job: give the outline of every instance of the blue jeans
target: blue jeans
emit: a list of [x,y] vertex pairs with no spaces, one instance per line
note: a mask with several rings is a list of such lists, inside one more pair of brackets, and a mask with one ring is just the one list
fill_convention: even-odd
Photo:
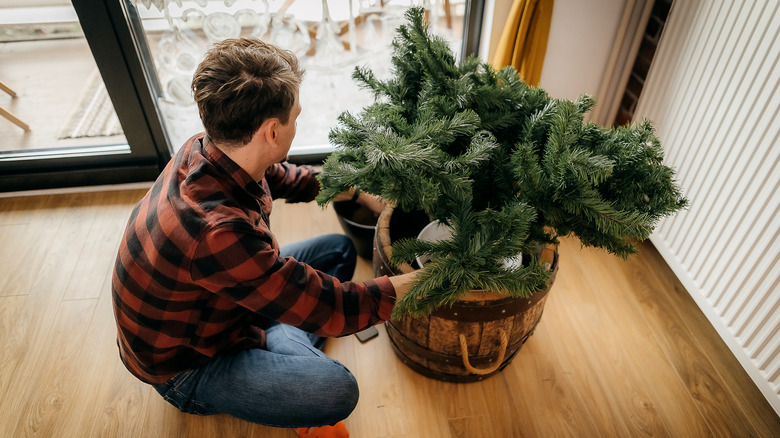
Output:
[[[183,412],[201,415],[225,413],[247,421],[277,427],[299,427],[331,425],[346,418],[356,406],[359,393],[357,382],[351,372],[338,362],[328,357],[314,346],[319,338],[292,326],[278,323],[266,329],[267,349],[250,349],[232,355],[218,356],[199,368],[181,373],[164,383],[153,387],[169,402]],[[348,237],[337,234],[330,234],[282,247],[281,254],[306,263],[343,281],[351,280],[356,263],[356,250]]]

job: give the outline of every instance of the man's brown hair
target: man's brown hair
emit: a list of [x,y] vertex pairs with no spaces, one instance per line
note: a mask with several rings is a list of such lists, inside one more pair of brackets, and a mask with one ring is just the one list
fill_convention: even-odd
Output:
[[287,123],[298,92],[304,71],[299,67],[296,55],[255,38],[226,39],[213,45],[196,70],[192,82],[192,89],[206,133],[213,141],[232,147],[247,144],[257,130],[266,119],[277,118],[283,123]]

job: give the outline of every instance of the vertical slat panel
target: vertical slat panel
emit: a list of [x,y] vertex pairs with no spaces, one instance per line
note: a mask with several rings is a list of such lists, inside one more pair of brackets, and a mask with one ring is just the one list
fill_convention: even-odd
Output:
[[[645,104],[650,108],[655,108],[677,96],[679,90],[673,87],[679,80],[679,76],[684,70],[685,59],[691,55],[682,50],[658,50],[652,68],[656,70],[664,72],[667,80],[657,81],[651,88],[647,82],[644,89],[653,89],[652,93],[644,91],[639,99],[637,111],[640,109],[639,105]],[[704,12],[706,0],[682,2],[674,3],[664,32],[662,44],[672,47],[684,47],[696,32],[701,30],[695,26],[688,26],[683,22],[691,16],[695,16]],[[664,126],[671,130],[675,125],[675,114],[667,113],[656,113],[653,119],[659,127]],[[676,227],[668,226],[678,219],[672,217],[664,221],[665,227],[659,227],[659,234],[663,234],[665,241],[671,241],[669,235]],[[671,158],[679,153],[680,148],[668,148],[668,153]],[[635,119],[639,119],[642,113],[636,112]]]
[[776,233],[774,237],[770,237],[767,244],[763,245],[762,257],[754,266],[752,274],[744,284],[744,288],[749,297],[739,309],[733,313],[733,319],[728,321],[734,329],[735,336],[742,339],[746,348],[755,348],[755,341],[758,336],[758,343],[761,344],[762,335],[769,334],[758,332],[759,328],[767,323],[767,319],[777,310],[780,294],[770,295],[773,283],[777,283],[780,277],[777,271],[780,267],[780,254],[772,254],[771,249],[777,247],[780,233]]
[[[707,65],[719,78],[714,99],[708,99],[706,104],[708,125],[693,125],[686,127],[694,131],[701,130],[706,134],[701,141],[684,143],[700,151],[703,156],[712,156],[705,166],[706,171],[698,172],[702,159],[691,161],[675,161],[678,165],[691,170],[680,176],[683,184],[691,190],[693,202],[702,206],[702,214],[698,215],[691,221],[676,225],[676,233],[671,236],[686,263],[691,263],[691,269],[695,271],[702,268],[700,264],[704,259],[690,261],[685,258],[690,247],[689,237],[692,233],[697,240],[701,237],[700,230],[704,229],[703,221],[719,218],[731,211],[729,187],[725,185],[723,175],[737,173],[743,169],[733,166],[739,156],[739,151],[732,148],[712,148],[718,142],[733,141],[744,121],[734,116],[734,111],[739,103],[732,101],[735,95],[745,92],[744,88],[751,86],[738,79],[744,76],[744,70],[751,59],[745,55],[748,42],[739,41],[744,34],[738,31],[731,32],[730,37],[738,41],[733,50],[740,55],[726,65]],[[748,19],[760,19],[761,9],[743,5],[737,17],[736,26],[746,26],[746,13]],[[715,202],[714,196],[718,196],[720,202]],[[692,176],[702,176],[698,181]],[[745,112],[741,117],[749,117]],[[709,268],[714,268],[714,264],[709,264]],[[724,50],[721,46],[716,50]],[[727,220],[720,223],[726,224]]]
[[[697,130],[689,130],[688,126],[699,126],[700,121],[695,120],[708,109],[712,91],[707,85],[708,80],[704,78],[712,76],[712,69],[708,67],[720,53],[714,46],[722,43],[721,37],[729,33],[724,31],[724,14],[718,15],[723,5],[715,7],[705,8],[705,15],[700,22],[704,24],[698,32],[697,41],[693,46],[692,55],[703,54],[702,62],[687,64],[683,73],[680,90],[679,98],[692,103],[689,111],[679,113],[680,117],[675,120],[675,126],[669,132],[670,136],[681,139],[683,143],[691,142],[687,137],[697,133]],[[684,163],[697,158],[702,150],[698,148],[686,148],[677,150],[672,159],[676,162]]]
[[780,68],[780,2],[773,0],[734,2],[701,0],[675,2],[667,23],[635,114],[635,120],[652,119],[666,151],[666,162],[677,170],[678,180],[691,204],[688,209],[660,222],[651,239],[774,408],[780,414]]
[[[729,163],[733,164],[736,151],[729,149],[714,149],[708,146],[735,133],[740,129],[734,118],[727,118],[726,114],[731,108],[733,97],[741,83],[737,78],[744,76],[741,70],[748,60],[744,56],[746,43],[741,40],[740,29],[735,30],[733,26],[725,26],[728,31],[722,32],[728,38],[725,44],[712,49],[721,53],[728,53],[728,58],[722,62],[704,65],[713,73],[714,80],[703,89],[703,96],[688,100],[694,102],[700,99],[705,103],[698,108],[686,112],[692,113],[700,112],[701,118],[683,128],[689,134],[682,138],[682,144],[697,145],[691,148],[698,152],[693,160],[674,161],[692,171],[681,176],[683,184],[689,187],[696,202],[710,209],[705,215],[699,215],[696,219],[697,225],[693,227],[691,222],[675,227],[677,232],[669,237],[678,244],[682,259],[687,261],[689,238],[698,239],[701,228],[701,221],[707,218],[720,217],[724,212],[726,202],[714,202],[712,197],[724,191],[722,178],[716,178],[717,174],[724,172],[733,172]],[[740,10],[736,12],[736,26],[744,26],[749,19],[756,19],[760,14],[760,9],[741,4]],[[697,133],[691,138],[690,132]],[[724,119],[731,123],[723,123]]]
[[[723,123],[735,120],[733,134],[723,137],[723,146],[728,145],[731,152],[726,165],[734,169],[725,168],[726,172],[713,172],[714,176],[720,179],[718,187],[731,187],[731,193],[723,200],[725,204],[731,207],[728,221],[717,221],[718,217],[708,217],[704,220],[720,222],[718,225],[735,233],[738,240],[744,240],[744,233],[749,230],[744,227],[734,228],[739,226],[741,215],[749,213],[756,215],[756,208],[762,208],[761,201],[772,194],[767,190],[773,183],[765,178],[771,178],[768,172],[773,166],[777,155],[776,150],[772,152],[772,139],[776,134],[767,131],[772,129],[772,118],[777,108],[777,84],[778,80],[777,59],[780,54],[780,47],[776,43],[778,25],[775,21],[773,32],[762,35],[762,44],[756,54],[747,60],[755,66],[748,69],[742,77],[746,79],[736,81],[747,86],[737,88],[727,105],[734,109],[726,113]],[[699,273],[707,277],[714,272],[733,271],[733,265],[725,267],[723,260],[717,270],[713,269]],[[718,240],[714,242],[717,251],[722,253],[730,242],[723,240]],[[717,225],[712,229],[716,234],[719,230]],[[760,185],[762,190],[750,189]],[[696,224],[703,223],[701,219],[697,218]],[[774,45],[774,50],[764,50]]]

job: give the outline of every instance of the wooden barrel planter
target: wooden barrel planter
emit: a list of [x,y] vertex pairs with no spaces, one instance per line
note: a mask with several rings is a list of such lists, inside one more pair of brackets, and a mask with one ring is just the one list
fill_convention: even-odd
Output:
[[[386,327],[392,348],[400,359],[413,370],[427,377],[450,382],[472,382],[482,380],[499,372],[508,365],[539,323],[548,293],[554,281],[558,267],[558,247],[548,246],[543,252],[542,257],[551,263],[552,272],[545,289],[535,293],[529,298],[516,298],[492,291],[471,291],[450,307],[439,308],[430,315],[418,318],[406,317],[401,320],[387,321]],[[408,264],[397,267],[390,266],[391,243],[403,237],[414,237],[430,220],[422,213],[408,213],[388,207],[379,217],[374,242],[373,264],[375,276],[399,274],[414,271],[414,267]]]

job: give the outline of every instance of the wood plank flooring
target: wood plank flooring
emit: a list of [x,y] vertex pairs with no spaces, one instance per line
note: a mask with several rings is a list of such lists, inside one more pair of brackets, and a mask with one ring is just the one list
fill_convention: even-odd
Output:
[[[383,327],[379,337],[363,345],[352,336],[330,340],[325,351],[346,365],[357,377],[361,391],[360,403],[346,422],[353,438],[568,437],[780,437],[780,420],[650,243],[642,246],[641,253],[626,262],[596,250],[581,249],[576,239],[565,239],[560,247],[561,268],[546,305],[541,324],[509,366],[499,374],[480,383],[452,384],[426,379],[407,368],[393,354]],[[0,199],[0,417],[0,437],[295,437],[291,430],[258,426],[223,415],[204,417],[183,414],[162,400],[152,388],[136,380],[125,370],[118,359],[109,289],[110,271],[122,231],[132,206],[143,194],[142,190],[31,196]],[[342,232],[332,209],[322,210],[314,204],[275,204],[272,225],[280,242],[285,243],[328,232]],[[355,279],[371,278],[370,261],[360,260]]]

